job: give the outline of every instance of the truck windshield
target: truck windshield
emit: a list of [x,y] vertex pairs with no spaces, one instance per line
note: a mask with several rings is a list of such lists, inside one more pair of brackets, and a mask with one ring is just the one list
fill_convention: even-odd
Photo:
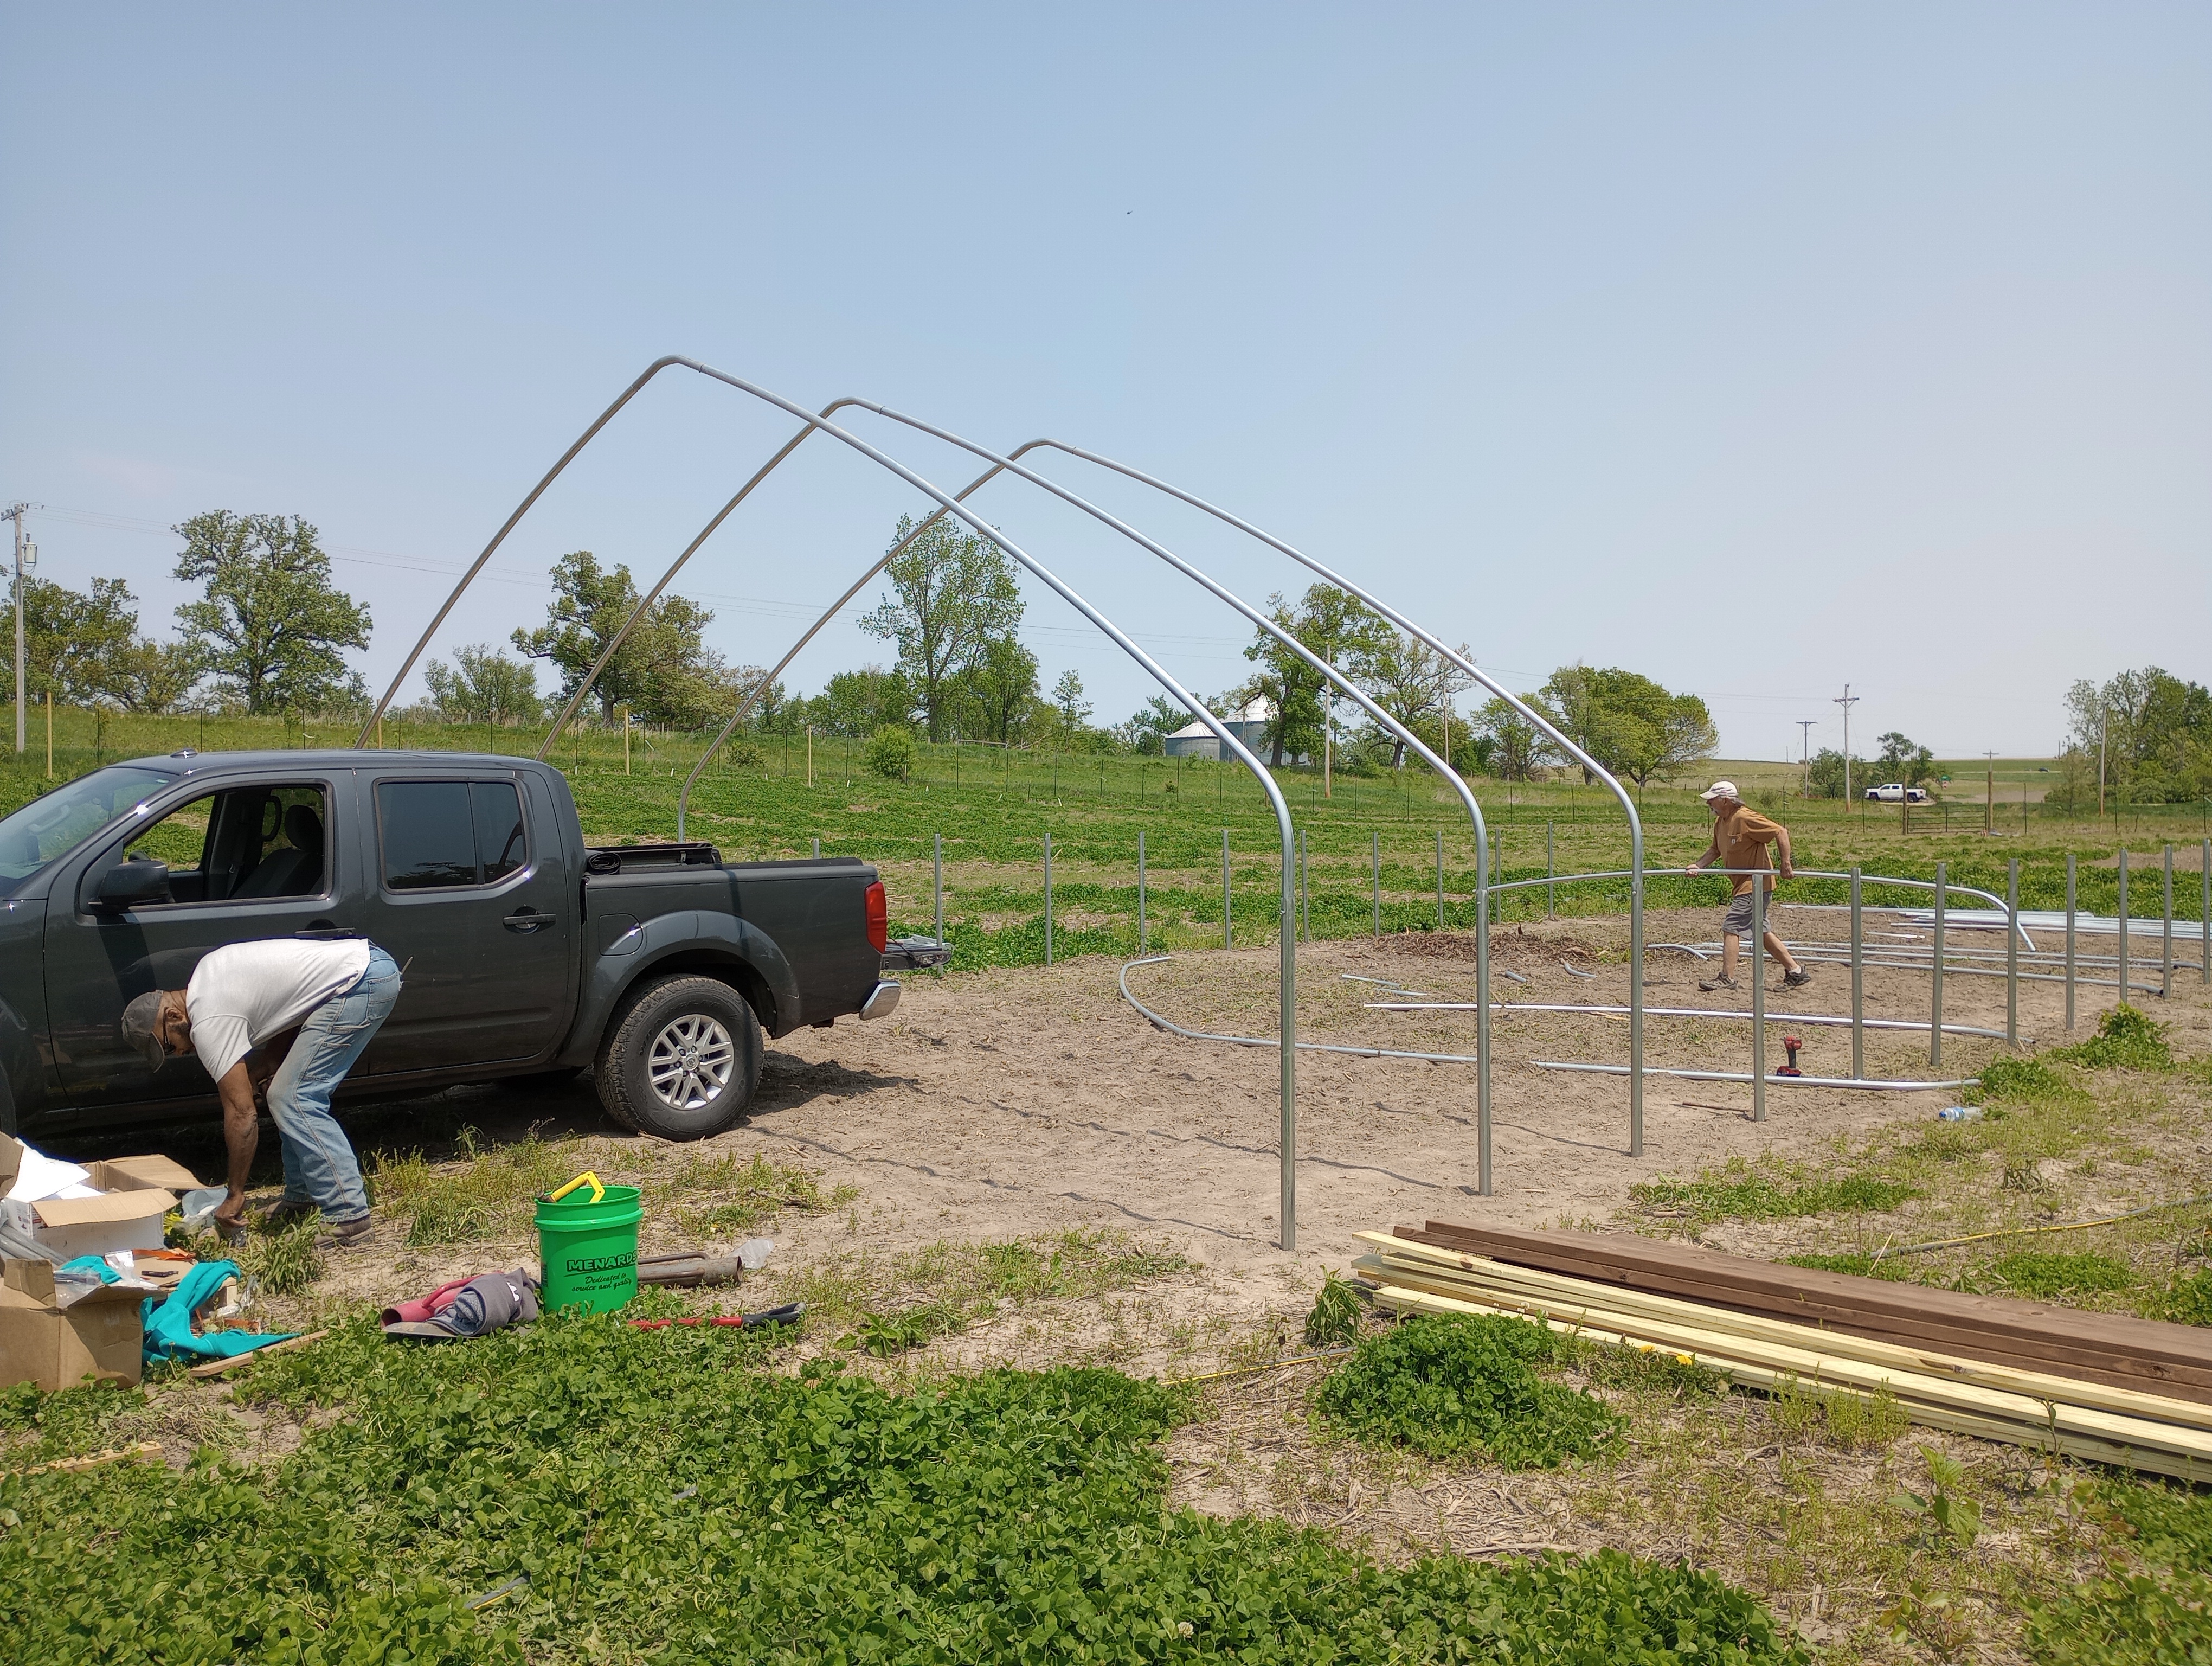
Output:
[[172,773],[135,767],[110,767],[73,781],[0,818],[0,899],[13,895],[41,869],[102,830],[135,813],[143,814],[145,799],[177,777]]

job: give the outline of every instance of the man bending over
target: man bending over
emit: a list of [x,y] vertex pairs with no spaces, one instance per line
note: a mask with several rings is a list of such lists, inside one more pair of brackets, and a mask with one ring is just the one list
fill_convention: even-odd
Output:
[[226,945],[203,957],[184,989],[149,992],[129,1003],[121,1019],[124,1037],[158,1071],[166,1059],[195,1051],[217,1087],[228,1155],[228,1194],[215,1215],[228,1237],[241,1232],[244,1195],[258,1138],[256,1091],[263,1088],[282,1143],[286,1188],[270,1219],[297,1218],[319,1211],[336,1247],[357,1245],[370,1231],[369,1207],[354,1152],[330,1111],[332,1094],[391,1012],[401,988],[398,970],[386,952],[362,939],[324,941],[292,938]]

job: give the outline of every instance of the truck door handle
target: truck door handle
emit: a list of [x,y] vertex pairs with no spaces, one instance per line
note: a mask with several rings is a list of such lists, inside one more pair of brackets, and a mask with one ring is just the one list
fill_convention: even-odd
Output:
[[520,912],[506,916],[503,922],[508,929],[526,934],[554,922],[555,917],[549,913],[538,913],[526,907]]

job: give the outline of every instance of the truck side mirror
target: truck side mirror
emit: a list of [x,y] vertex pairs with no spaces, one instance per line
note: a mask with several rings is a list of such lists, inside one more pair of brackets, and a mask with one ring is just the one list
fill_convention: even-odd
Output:
[[118,911],[172,902],[168,866],[162,860],[134,855],[131,860],[108,869],[97,885],[94,899],[100,909]]

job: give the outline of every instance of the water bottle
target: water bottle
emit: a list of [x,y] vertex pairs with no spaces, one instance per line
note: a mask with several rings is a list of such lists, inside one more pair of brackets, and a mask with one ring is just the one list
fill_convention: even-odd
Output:
[[1983,1115],[1982,1108],[1954,1105],[1940,1110],[1937,1114],[1938,1120],[1954,1122],[1960,1122],[1980,1119]]

